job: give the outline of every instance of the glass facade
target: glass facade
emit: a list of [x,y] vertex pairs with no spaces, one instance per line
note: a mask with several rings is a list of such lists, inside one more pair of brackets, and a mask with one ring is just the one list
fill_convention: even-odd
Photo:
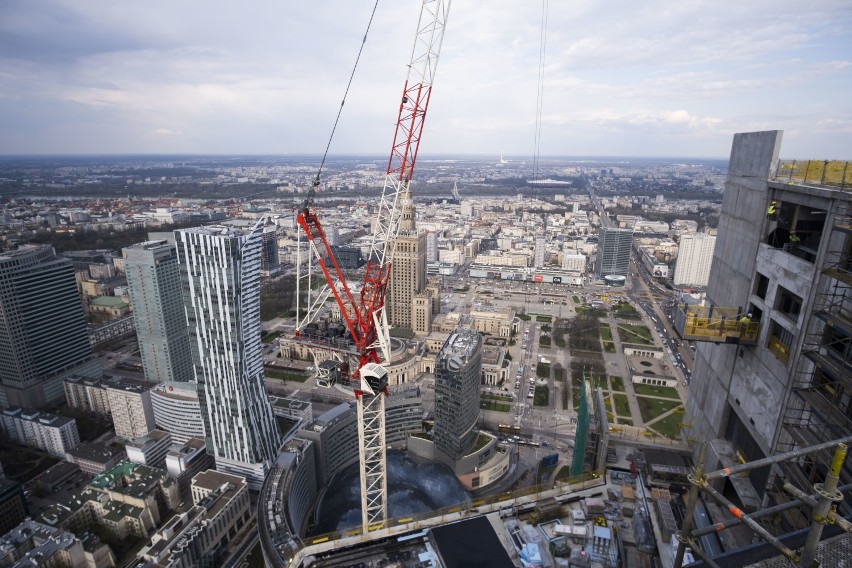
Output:
[[192,353],[202,417],[204,421],[208,449],[216,458],[218,468],[249,476],[249,486],[259,487],[265,472],[276,456],[281,439],[264,386],[263,364],[260,336],[259,294],[262,226],[258,225],[251,232],[225,227],[203,227],[175,231]]

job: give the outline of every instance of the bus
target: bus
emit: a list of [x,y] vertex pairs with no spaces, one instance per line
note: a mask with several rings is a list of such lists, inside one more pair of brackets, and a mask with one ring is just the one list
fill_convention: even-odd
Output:
[[499,432],[515,434],[519,434],[521,429],[520,426],[515,425],[503,424],[502,423],[498,425],[498,430]]

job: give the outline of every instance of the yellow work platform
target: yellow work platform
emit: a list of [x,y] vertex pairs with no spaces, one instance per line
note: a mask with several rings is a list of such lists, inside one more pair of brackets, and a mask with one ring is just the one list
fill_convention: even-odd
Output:
[[737,308],[694,305],[679,305],[675,317],[675,328],[684,340],[705,341],[721,343],[755,344],[759,335],[760,325],[758,321],[744,319],[741,310]]

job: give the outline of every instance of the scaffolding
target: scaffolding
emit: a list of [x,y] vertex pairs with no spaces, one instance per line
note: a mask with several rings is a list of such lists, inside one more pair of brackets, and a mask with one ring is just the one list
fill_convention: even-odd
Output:
[[[852,435],[840,439],[798,449],[740,465],[709,472],[703,471],[708,447],[706,442],[701,446],[698,463],[689,478],[691,484],[682,529],[677,533],[678,547],[674,561],[674,568],[682,568],[687,547],[708,566],[715,568],[720,566],[711,556],[698,545],[700,537],[744,525],[795,565],[810,568],[814,565],[817,547],[826,526],[834,525],[848,533],[852,532],[852,524],[836,512],[837,505],[843,500],[843,491],[848,491],[850,486],[839,486],[839,476],[847,455],[847,444],[852,442]],[[748,514],[713,487],[714,482],[763,467],[798,460],[804,457],[832,451],[833,455],[823,482],[812,484],[813,495],[789,483],[785,483],[783,489],[792,497],[787,503]],[[761,524],[758,519],[790,509],[801,507],[810,509],[810,524],[803,546],[799,551],[788,547],[784,539],[774,535]],[[705,528],[694,529],[693,517],[701,495],[714,499],[730,513],[731,517]]]
[[753,320],[749,317],[748,313],[741,308],[724,307],[690,304],[677,305],[675,312],[674,326],[681,338],[685,340],[752,345],[756,344],[760,329],[760,321]]
[[[791,396],[784,417],[784,436],[778,441],[781,450],[810,445],[826,440],[838,438],[852,432],[852,236],[852,220],[847,209],[836,212],[833,219],[827,248],[821,264],[810,320],[807,325],[802,342],[801,354],[793,381]],[[829,458],[826,453],[804,464],[805,468],[787,468],[791,477],[798,476],[800,483],[808,483],[825,471]],[[842,482],[852,482],[852,468],[847,468],[840,473]]]

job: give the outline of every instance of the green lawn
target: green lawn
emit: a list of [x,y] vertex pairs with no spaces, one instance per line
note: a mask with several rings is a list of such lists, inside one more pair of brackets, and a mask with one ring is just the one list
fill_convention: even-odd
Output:
[[481,400],[480,405],[480,409],[501,412],[509,412],[511,409],[511,404],[501,403],[494,400]]
[[533,404],[536,406],[547,406],[549,403],[549,389],[547,385],[535,386]]
[[482,400],[488,400],[495,401],[499,403],[507,403],[511,404],[513,398],[509,396],[505,396],[498,394],[482,394],[481,397]]
[[536,374],[538,378],[546,379],[550,378],[551,369],[551,365],[548,363],[539,363],[536,370]]
[[552,322],[552,317],[553,316],[536,314],[535,316],[537,322]]
[[673,399],[680,400],[677,390],[673,387],[639,384],[633,383],[633,390],[637,395],[654,396],[663,397]]
[[268,333],[262,337],[262,342],[266,344],[270,344],[274,341],[280,336],[282,335],[282,331],[277,331],[270,333]]
[[574,295],[573,294],[572,299],[575,304],[580,304],[581,302],[580,298],[578,296]]
[[601,338],[605,341],[612,341],[613,337],[611,328],[609,324],[600,324],[600,334]]
[[621,318],[632,319],[640,319],[641,317],[637,310],[628,302],[620,302],[614,306],[613,310],[616,316]]
[[585,315],[587,314],[591,317],[598,318],[602,318],[606,316],[606,311],[602,309],[594,308],[587,306],[576,307],[576,311],[577,315]]
[[544,347],[550,347],[552,342],[551,341],[551,337],[547,335],[540,335],[539,338],[539,346]]
[[264,375],[266,378],[277,379],[296,382],[303,382],[308,379],[308,374],[298,374],[279,370],[266,366],[264,369]]
[[641,345],[654,345],[650,330],[646,326],[638,324],[618,324],[617,329],[622,343],[627,343]]
[[625,391],[623,379],[619,376],[610,376],[609,379],[610,379],[611,389],[614,391],[624,392]]
[[470,453],[473,453],[482,448],[490,442],[492,438],[489,436],[480,433],[476,443],[472,449]]
[[517,315],[515,316],[524,321],[528,321],[532,319],[530,315],[524,314],[515,314]]
[[616,352],[616,348],[614,343],[612,342],[605,341],[604,340],[603,345],[604,352],[610,353],[614,353]]
[[627,396],[623,394],[614,394],[613,396],[615,403],[616,409],[616,413],[620,416],[630,417],[631,415],[630,408],[628,402]]
[[[644,422],[648,422],[669,411],[682,404],[680,401],[647,398],[637,395],[636,400],[639,406],[641,415]],[[682,418],[681,414],[676,414],[679,422]]]
[[676,439],[680,438],[680,433],[682,428],[683,418],[682,414],[675,413],[658,421],[648,427],[671,439]]

